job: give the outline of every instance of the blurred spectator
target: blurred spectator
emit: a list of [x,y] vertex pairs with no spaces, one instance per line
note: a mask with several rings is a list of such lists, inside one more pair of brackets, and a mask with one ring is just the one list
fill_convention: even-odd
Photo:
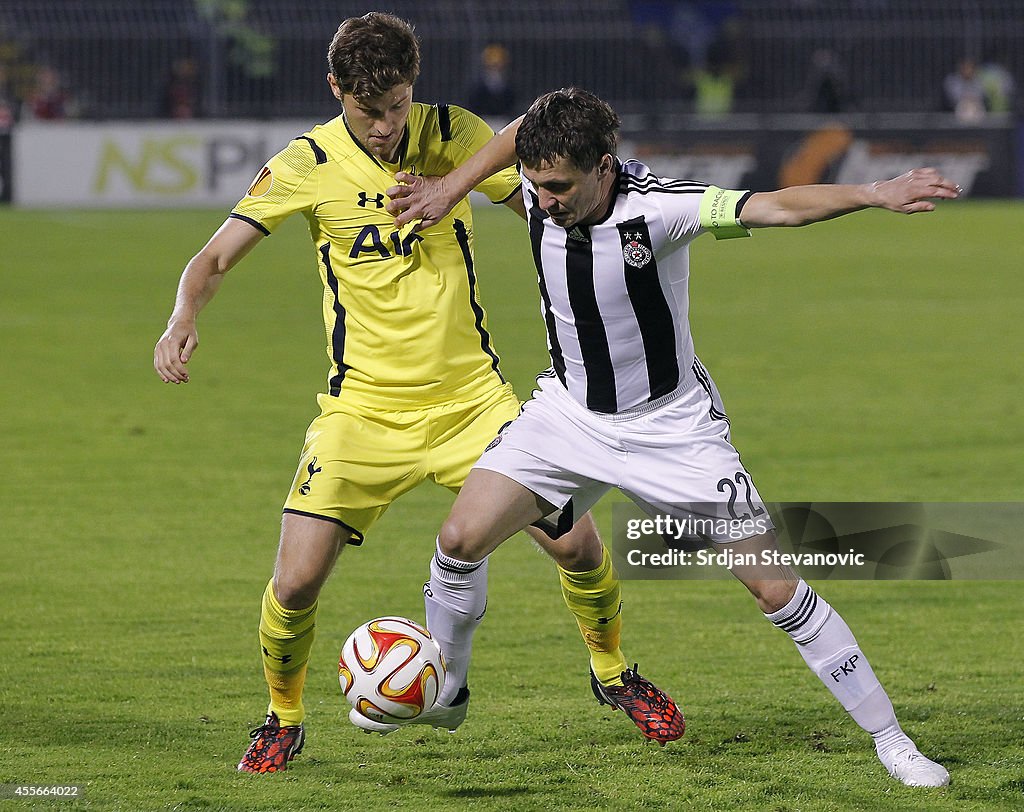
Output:
[[970,58],[962,58],[955,70],[946,76],[943,83],[944,109],[955,113],[957,118],[965,122],[975,122],[984,118],[986,112],[985,91],[974,60]]
[[1015,81],[1013,75],[998,59],[995,54],[989,54],[984,60],[978,70],[979,79],[983,88],[987,111],[994,113],[1013,112],[1015,100]]
[[681,0],[667,3],[671,13],[669,33],[675,47],[682,47],[685,51],[685,58],[692,69],[703,70],[708,68],[709,57],[713,46],[722,36],[722,32],[730,18],[738,12],[735,4],[726,0]]
[[732,24],[737,18],[737,5],[729,0],[629,0],[630,20],[637,34],[645,40],[647,46],[664,56],[665,68],[658,68],[662,85],[670,96],[680,92],[693,100],[695,109],[707,115],[716,115],[732,110],[736,84],[740,72],[732,54],[732,43],[736,36]]
[[672,13],[672,7],[669,0],[629,0],[629,9],[630,19],[634,29],[640,33],[653,45],[663,44],[666,33],[671,23]]
[[8,79],[8,74],[6,66],[0,61],[0,130],[8,128],[14,123],[16,116],[16,104],[10,90]]
[[851,108],[851,99],[844,76],[841,62],[837,54],[829,48],[818,48],[813,53],[805,91],[805,98],[803,107],[807,112],[829,114],[842,112]]
[[740,68],[734,57],[730,41],[724,37],[720,37],[708,49],[705,67],[696,69],[690,75],[694,93],[694,110],[700,116],[718,116],[727,114],[733,111],[736,87],[739,80]]
[[181,119],[191,119],[199,116],[199,97],[198,66],[192,58],[179,58],[174,61],[163,89],[160,113],[164,118]]
[[506,47],[498,43],[491,43],[484,48],[480,57],[481,72],[478,81],[469,89],[467,106],[469,110],[484,118],[499,118],[509,120],[522,112],[517,105],[516,92],[509,80],[509,55]]
[[65,89],[58,71],[51,66],[45,65],[37,69],[33,85],[25,102],[25,106],[30,117],[40,120],[59,120],[77,116],[77,108],[73,99]]

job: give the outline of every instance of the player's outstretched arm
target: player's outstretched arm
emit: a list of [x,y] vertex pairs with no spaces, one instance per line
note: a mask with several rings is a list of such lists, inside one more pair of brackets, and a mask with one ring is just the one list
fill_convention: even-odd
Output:
[[426,228],[436,224],[462,199],[476,186],[490,176],[514,164],[516,160],[515,139],[522,116],[505,127],[464,163],[442,177],[418,176],[403,172],[396,173],[395,177],[399,184],[388,189],[386,193],[390,200],[385,208],[395,217],[395,226],[400,229],[408,223],[419,220],[418,228]]
[[196,325],[198,314],[214,295],[227,271],[246,255],[251,248],[262,239],[263,235],[258,229],[240,220],[229,218],[185,267],[179,282],[175,303],[167,328],[156,344],[154,351],[154,369],[165,383],[186,383],[190,380],[186,365],[199,342]]
[[740,213],[740,221],[747,227],[799,226],[830,219],[866,208],[881,208],[909,214],[934,210],[936,199],[952,199],[959,196],[961,189],[955,182],[945,178],[935,168],[918,168],[890,180],[858,185],[816,185],[796,186],[765,193],[755,193],[744,204]]

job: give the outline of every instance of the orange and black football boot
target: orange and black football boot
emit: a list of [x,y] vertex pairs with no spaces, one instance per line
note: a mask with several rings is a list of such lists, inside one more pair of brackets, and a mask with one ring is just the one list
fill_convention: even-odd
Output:
[[267,717],[265,723],[250,732],[252,742],[237,767],[238,771],[253,773],[272,773],[286,770],[289,761],[301,752],[304,742],[304,729],[302,725],[282,727],[276,714],[271,712]]
[[623,711],[640,730],[644,737],[662,744],[682,738],[685,730],[685,720],[681,711],[667,694],[637,673],[636,663],[632,669],[626,669],[621,675],[623,686],[604,686],[591,671],[591,686],[594,694],[600,703]]

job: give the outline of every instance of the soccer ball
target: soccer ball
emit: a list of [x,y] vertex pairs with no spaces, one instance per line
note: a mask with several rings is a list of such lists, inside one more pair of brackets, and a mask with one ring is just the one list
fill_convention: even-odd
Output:
[[427,629],[406,618],[390,616],[377,618],[360,625],[344,643],[339,661],[339,680],[343,693],[356,711],[371,720],[384,723],[409,722],[433,706],[445,683],[446,669],[440,647]]

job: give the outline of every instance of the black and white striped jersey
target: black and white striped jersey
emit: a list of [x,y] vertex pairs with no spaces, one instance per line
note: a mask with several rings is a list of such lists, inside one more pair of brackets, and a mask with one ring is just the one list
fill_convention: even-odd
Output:
[[688,244],[706,229],[701,222],[701,200],[723,190],[695,181],[658,178],[642,163],[632,160],[620,164],[613,206],[602,221],[589,225],[576,225],[567,230],[555,224],[539,206],[535,187],[523,177],[523,192],[529,214],[529,227],[554,373],[574,399],[596,413],[619,413],[655,401],[695,381],[693,344],[688,321]]

